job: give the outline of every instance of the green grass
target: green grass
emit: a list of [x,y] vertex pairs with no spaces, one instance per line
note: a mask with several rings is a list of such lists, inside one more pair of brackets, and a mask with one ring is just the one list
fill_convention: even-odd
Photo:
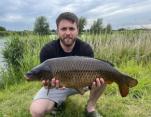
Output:
[[[151,109],[151,100],[149,100],[150,95],[148,92],[148,97],[136,99],[132,97],[130,94],[127,98],[122,98],[117,92],[117,95],[108,95],[103,94],[100,98],[97,104],[97,108],[99,112],[103,114],[106,117],[150,117],[151,112],[150,107]],[[7,90],[2,90],[0,93],[0,117],[30,117],[29,108],[32,98],[37,91],[39,89],[40,85],[36,83],[21,83],[20,85],[14,86]],[[84,117],[84,108],[86,104],[86,102],[88,98],[89,92],[82,96],[80,95],[75,95],[68,98],[66,102],[65,110],[57,114],[58,117]]]
[[[108,86],[104,93],[100,98],[97,104],[97,110],[101,113],[106,117],[151,117],[151,92],[150,94],[151,86],[151,51],[151,33],[142,31],[143,32],[121,32],[123,33],[115,32],[113,34],[109,34],[93,35],[85,34],[80,37],[87,42],[93,47],[96,58],[105,59],[110,61],[114,63],[117,68],[121,71],[130,75],[138,80],[138,85],[130,90],[130,92],[128,96],[124,98],[120,96],[117,85],[114,83]],[[19,40],[24,43],[24,49],[23,58],[19,62],[20,66],[17,71],[11,64],[6,70],[1,72],[1,77],[3,77],[0,83],[0,117],[31,117],[29,111],[29,107],[32,101],[32,99],[35,94],[41,87],[41,83],[33,82],[25,82],[23,75],[29,70],[33,67],[39,64],[39,54],[40,50],[44,44],[51,40],[55,39],[55,35],[49,36],[38,36],[28,35],[20,37],[19,36]],[[82,96],[80,95],[75,95],[68,98],[66,102],[66,107],[63,111],[58,113],[56,117],[84,117],[84,108],[86,104],[89,94],[89,92]],[[12,36],[10,39],[15,38],[17,38]],[[13,51],[12,56],[13,58]]]

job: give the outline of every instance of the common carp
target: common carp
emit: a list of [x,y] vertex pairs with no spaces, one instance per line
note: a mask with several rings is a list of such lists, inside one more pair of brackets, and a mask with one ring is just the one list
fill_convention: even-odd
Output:
[[102,78],[103,78],[106,84],[110,84],[113,82],[117,83],[120,93],[122,97],[126,97],[127,96],[129,92],[129,88],[136,86],[138,82],[137,80],[127,75],[120,72],[116,69],[114,68],[112,64],[103,60],[101,60],[93,58],[77,56],[69,56],[67,57],[62,57],[49,59],[45,61],[39,65],[35,67],[30,71],[26,73],[26,79],[30,81],[35,80],[50,80],[55,77],[57,79],[60,81],[60,86],[64,86],[68,88],[74,88],[79,91],[79,93],[83,94],[84,92],[83,88],[87,86],[91,86],[93,81],[97,78],[101,77]]

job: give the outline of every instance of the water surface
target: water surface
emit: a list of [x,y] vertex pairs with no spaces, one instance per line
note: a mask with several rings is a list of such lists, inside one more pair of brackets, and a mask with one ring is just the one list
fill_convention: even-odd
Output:
[[6,37],[0,37],[0,69],[4,67],[5,65],[4,59],[2,53],[3,48],[4,50],[4,45],[6,41]]

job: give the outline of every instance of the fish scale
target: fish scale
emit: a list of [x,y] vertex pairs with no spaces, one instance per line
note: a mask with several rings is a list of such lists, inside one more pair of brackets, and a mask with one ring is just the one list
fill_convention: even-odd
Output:
[[70,56],[68,57],[62,57],[49,59],[42,63],[36,67],[35,67],[30,71],[26,74],[27,81],[28,80],[30,81],[35,80],[50,80],[55,77],[57,79],[60,81],[60,86],[64,86],[68,88],[74,88],[78,90],[80,92],[79,93],[83,94],[84,92],[83,88],[87,86],[90,86],[95,79],[99,77],[103,78],[106,84],[110,84],[110,83],[114,82],[118,85],[121,96],[124,97],[128,95],[129,89],[130,88],[136,86],[138,82],[137,81],[137,80],[127,75],[120,72],[112,66],[112,64],[104,60],[101,60],[87,57],[75,56]]

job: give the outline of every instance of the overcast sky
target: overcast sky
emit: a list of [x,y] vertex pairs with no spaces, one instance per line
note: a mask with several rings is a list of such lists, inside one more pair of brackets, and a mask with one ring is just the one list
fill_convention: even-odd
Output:
[[7,30],[32,30],[36,17],[40,16],[44,16],[48,19],[50,26],[51,30],[56,28],[55,24],[55,20],[56,18],[61,12],[68,11],[74,12],[79,17],[84,16],[87,20],[87,26],[85,27],[90,27],[93,21],[97,19],[98,18],[103,18],[103,21],[104,25],[110,23],[114,29],[120,28],[123,27],[142,27],[151,28],[151,0],[41,0],[1,0],[0,3],[0,26],[4,26]]

